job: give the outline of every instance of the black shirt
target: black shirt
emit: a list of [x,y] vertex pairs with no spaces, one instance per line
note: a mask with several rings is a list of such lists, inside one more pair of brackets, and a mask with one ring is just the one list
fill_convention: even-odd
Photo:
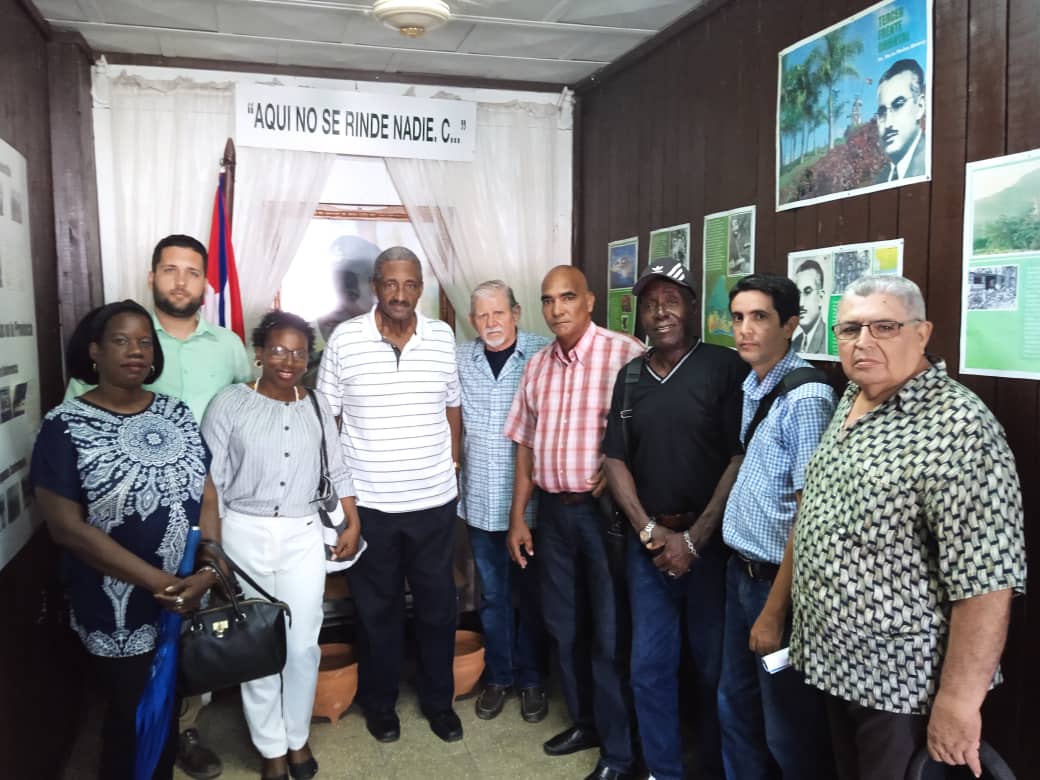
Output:
[[510,356],[514,353],[516,346],[516,339],[509,347],[496,352],[490,351],[485,347],[484,353],[489,363],[493,375],[497,379],[501,370]]
[[709,501],[721,476],[733,456],[742,452],[739,440],[742,403],[742,385],[749,368],[734,351],[712,344],[698,344],[664,380],[654,373],[645,358],[638,382],[631,389],[632,416],[628,421],[632,455],[627,457],[620,415],[624,392],[624,368],[619,372],[615,384],[602,449],[607,457],[626,461],[634,477],[639,500],[648,514],[700,513]]

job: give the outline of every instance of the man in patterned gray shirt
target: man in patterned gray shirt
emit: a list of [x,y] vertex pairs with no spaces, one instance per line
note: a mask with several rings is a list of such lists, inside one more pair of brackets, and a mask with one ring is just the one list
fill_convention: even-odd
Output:
[[791,646],[792,661],[810,683],[828,694],[828,713],[840,778],[877,780],[903,777],[914,752],[925,743],[933,759],[952,765],[966,765],[979,777],[980,708],[988,690],[1000,681],[999,662],[1006,638],[1012,593],[1024,591],[1026,570],[1021,495],[1014,459],[1000,425],[978,397],[948,376],[944,362],[925,353],[932,329],[919,288],[906,278],[874,275],[854,282],[845,290],[834,327],[843,368],[851,382],[808,467],[799,520],[795,527],[794,618]]

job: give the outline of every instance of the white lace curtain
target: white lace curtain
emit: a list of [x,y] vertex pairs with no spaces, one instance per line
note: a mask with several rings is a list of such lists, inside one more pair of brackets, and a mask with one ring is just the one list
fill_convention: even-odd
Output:
[[473,163],[387,158],[388,169],[435,273],[457,313],[456,327],[468,335],[474,334],[468,320],[470,291],[481,282],[497,277],[511,285],[522,308],[521,328],[548,334],[540,309],[540,282],[546,272],[555,265],[570,263],[569,202],[569,188],[561,185],[561,171],[570,172],[569,133],[560,133],[561,111],[556,105],[515,102],[503,104],[478,103],[476,153]]
[[[100,209],[102,214],[102,261],[106,302],[130,297],[150,306],[152,296],[147,282],[152,248],[161,237],[173,233],[186,233],[208,243],[219,164],[227,138],[234,136],[233,84],[199,83],[183,78],[163,82],[124,75],[110,77],[101,72],[95,76],[95,118]],[[298,248],[325,186],[333,159],[331,155],[304,152],[238,148],[232,238],[236,254],[247,334],[270,305]]]

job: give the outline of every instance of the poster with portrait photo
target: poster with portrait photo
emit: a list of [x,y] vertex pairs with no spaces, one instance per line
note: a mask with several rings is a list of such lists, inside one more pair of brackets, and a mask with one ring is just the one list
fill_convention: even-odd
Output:
[[649,239],[648,263],[665,258],[673,258],[689,269],[690,223],[652,230]]
[[838,361],[837,341],[831,329],[837,319],[837,311],[841,296],[848,284],[865,275],[878,274],[900,274],[902,269],[903,239],[845,245],[788,253],[788,276],[794,281],[799,293],[799,325],[792,338],[792,347],[805,359]]
[[970,163],[966,168],[960,369],[961,373],[1040,380],[1040,149],[1029,152]]
[[930,114],[932,87],[932,0],[884,0],[779,52],[776,127],[776,208],[783,210],[931,179],[931,151]]
[[0,330],[0,472],[3,476],[3,492],[0,496],[5,521],[0,529],[0,568],[4,567],[25,544],[39,525],[39,519],[26,509],[22,496],[22,481],[27,480],[33,441],[41,423],[37,339],[28,193],[28,175],[25,158],[10,145],[0,139],[0,184],[3,190],[4,212],[0,217],[0,308],[4,325]]
[[615,331],[634,334],[636,322],[635,297],[632,292],[638,273],[638,237],[632,237],[608,243],[608,294],[607,327]]
[[756,206],[748,206],[707,215],[704,219],[703,245],[702,312],[702,338],[705,342],[733,348],[734,344],[732,326],[729,310],[729,292],[742,276],[755,272],[754,246]]

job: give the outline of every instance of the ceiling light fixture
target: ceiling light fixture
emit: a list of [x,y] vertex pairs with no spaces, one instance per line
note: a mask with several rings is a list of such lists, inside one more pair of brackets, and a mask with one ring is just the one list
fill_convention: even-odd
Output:
[[419,37],[426,32],[444,24],[451,16],[450,8],[445,0],[375,0],[372,9],[373,14],[389,27],[399,30],[401,34],[411,38]]

